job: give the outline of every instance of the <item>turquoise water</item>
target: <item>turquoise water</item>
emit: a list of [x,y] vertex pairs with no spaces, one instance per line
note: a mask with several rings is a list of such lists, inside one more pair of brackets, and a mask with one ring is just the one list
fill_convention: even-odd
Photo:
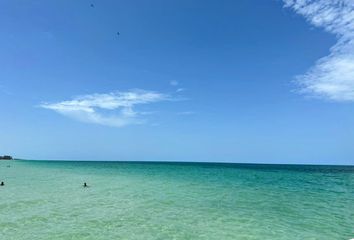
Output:
[[[0,161],[0,181],[5,181],[5,186],[0,187],[0,238],[5,240],[18,239],[165,239],[313,239],[329,240],[354,238],[354,167],[343,167],[272,165],[258,165],[150,163],[69,162],[9,161]],[[90,188],[82,188],[83,182],[87,182]]]

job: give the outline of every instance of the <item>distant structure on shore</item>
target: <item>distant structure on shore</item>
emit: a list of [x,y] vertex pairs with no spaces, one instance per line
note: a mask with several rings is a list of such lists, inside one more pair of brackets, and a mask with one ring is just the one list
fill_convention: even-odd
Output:
[[13,160],[12,156],[6,155],[2,156],[0,156],[0,160]]

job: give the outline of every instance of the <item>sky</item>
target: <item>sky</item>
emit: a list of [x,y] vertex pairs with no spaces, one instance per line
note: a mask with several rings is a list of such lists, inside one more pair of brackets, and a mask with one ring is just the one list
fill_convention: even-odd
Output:
[[200,0],[150,0],[113,1],[108,0],[44,1],[2,0],[0,4],[0,107],[2,114],[0,121],[0,153],[27,159],[87,160],[150,161],[196,161],[262,163],[342,164],[354,164],[354,2],[350,0],[222,0],[218,1]]

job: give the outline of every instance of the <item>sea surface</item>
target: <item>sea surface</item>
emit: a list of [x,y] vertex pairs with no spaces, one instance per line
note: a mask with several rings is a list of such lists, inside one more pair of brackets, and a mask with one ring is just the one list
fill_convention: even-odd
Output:
[[[270,239],[292,239],[346,240],[354,238],[354,167],[334,166],[266,165],[183,163],[147,163],[101,162],[17,161],[0,161],[0,181],[5,181],[5,186],[0,187],[0,240],[83,239],[143,239],[213,239],[218,240],[231,239],[235,240]],[[84,182],[88,184],[88,189],[82,186]]]

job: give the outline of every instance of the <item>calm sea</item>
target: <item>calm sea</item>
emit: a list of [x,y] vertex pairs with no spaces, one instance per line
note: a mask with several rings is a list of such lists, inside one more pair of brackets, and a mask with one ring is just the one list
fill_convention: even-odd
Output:
[[[143,239],[213,239],[217,240],[230,239],[273,239],[293,239],[346,240],[354,237],[354,167],[330,166],[218,164],[190,163],[147,163],[89,162],[26,161],[0,161],[0,181],[5,181],[5,186],[0,187],[0,240],[38,239]],[[88,188],[81,187],[84,182],[88,184]]]

